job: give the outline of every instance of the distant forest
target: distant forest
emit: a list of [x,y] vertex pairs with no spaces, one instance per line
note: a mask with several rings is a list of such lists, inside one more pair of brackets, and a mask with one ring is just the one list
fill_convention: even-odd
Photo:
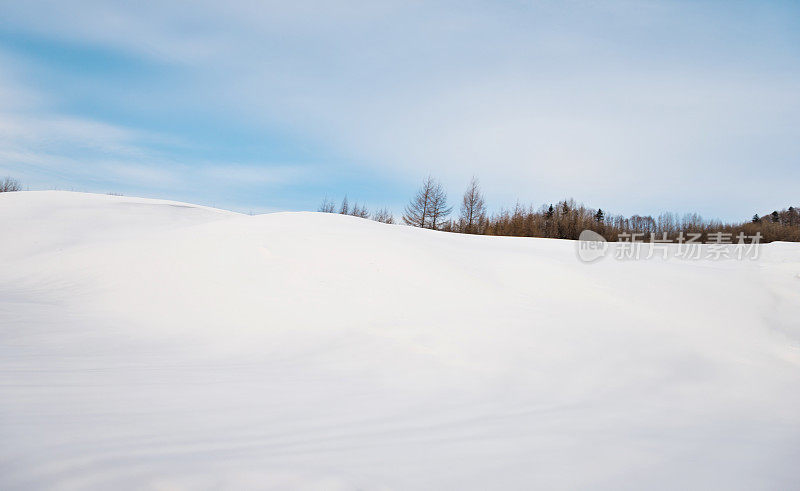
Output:
[[[666,212],[655,217],[635,215],[629,217],[609,214],[605,210],[589,208],[569,198],[554,204],[538,206],[517,204],[513,209],[504,209],[492,214],[488,214],[485,199],[478,180],[473,178],[461,199],[456,214],[441,183],[432,177],[427,177],[403,211],[401,222],[407,225],[455,233],[486,235],[553,238],[577,240],[582,231],[591,230],[603,236],[608,241],[629,240],[638,241],[675,241],[692,239],[696,242],[737,242],[740,236],[747,237],[746,242],[758,234],[761,242],[783,241],[800,242],[800,210],[793,206],[764,215],[756,214],[751,219],[732,223],[704,219],[696,213],[682,215]],[[338,204],[326,197],[317,210],[321,212],[345,214],[386,223],[396,223],[393,214],[386,208],[370,211],[365,205],[349,201],[347,196]],[[17,180],[7,177],[0,180],[0,192],[22,191],[22,187]]]
[[[401,220],[406,225],[449,232],[485,235],[553,238],[577,240],[582,230],[592,230],[609,240],[676,241],[693,237],[695,242],[738,242],[738,237],[745,236],[747,242],[759,233],[761,242],[784,241],[800,242],[800,212],[793,206],[763,215],[755,214],[752,218],[733,223],[704,219],[696,213],[682,215],[666,212],[655,217],[635,215],[629,217],[609,214],[600,208],[592,209],[569,198],[554,204],[537,206],[518,204],[512,209],[503,209],[490,215],[478,180],[473,178],[461,199],[456,214],[453,205],[449,205],[447,194],[439,181],[428,176],[405,208]],[[339,205],[325,197],[317,211],[346,214],[388,223],[396,223],[392,214],[386,207],[370,213],[366,206],[350,202],[346,196]]]

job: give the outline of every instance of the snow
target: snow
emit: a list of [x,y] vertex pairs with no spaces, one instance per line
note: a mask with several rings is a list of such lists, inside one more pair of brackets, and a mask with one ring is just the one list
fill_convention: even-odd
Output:
[[574,242],[544,239],[483,237],[440,233],[331,214],[285,213],[251,216],[180,203],[123,197],[50,191],[0,194],[0,487],[4,489],[325,489],[792,489],[800,479],[800,244],[766,244],[758,261],[604,260],[588,265],[577,260]]

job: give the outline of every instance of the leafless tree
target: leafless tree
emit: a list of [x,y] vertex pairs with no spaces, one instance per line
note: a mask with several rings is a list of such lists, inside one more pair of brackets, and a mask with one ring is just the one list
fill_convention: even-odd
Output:
[[10,192],[21,191],[22,189],[21,184],[17,180],[10,177],[6,177],[2,180],[0,180],[0,192]]
[[[406,206],[402,219],[405,224],[444,231],[502,236],[517,236],[577,239],[583,230],[593,230],[610,241],[617,241],[622,233],[638,235],[639,240],[649,240],[653,237],[675,240],[689,233],[700,234],[699,242],[711,241],[711,235],[722,232],[736,238],[741,233],[748,237],[759,235],[761,242],[782,241],[800,242],[800,207],[793,206],[764,215],[757,215],[750,221],[726,223],[716,220],[706,220],[697,214],[678,215],[666,212],[657,217],[633,215],[628,217],[608,213],[604,210],[589,208],[570,199],[547,205],[542,205],[539,209],[517,202],[513,209],[502,208],[490,216],[486,214],[484,201],[477,179],[473,179],[462,200],[461,211],[457,220],[447,219],[452,207],[447,207],[447,195],[439,182],[429,176],[425,180],[412,201]],[[365,218],[370,217],[366,206],[351,205],[345,196],[338,212]],[[385,207],[370,215],[373,220],[386,223],[394,223],[392,215]],[[7,178],[0,181],[0,191],[17,190],[21,189],[17,181]],[[334,211],[335,205],[326,199],[320,207],[320,211]]]
[[452,206],[447,207],[447,195],[440,183],[436,182],[431,195],[430,208],[430,228],[436,230],[437,230],[444,224],[447,217],[452,211]]
[[447,207],[447,195],[440,183],[429,175],[423,183],[412,200],[406,207],[402,218],[405,224],[417,227],[435,229],[443,223],[448,214],[452,211],[452,207]]
[[460,212],[460,227],[463,232],[468,233],[479,233],[479,228],[485,220],[486,216],[486,210],[484,198],[480,188],[478,179],[473,176],[468,188],[464,194],[462,201]]
[[435,180],[429,175],[410,203],[406,207],[402,219],[405,224],[417,227],[424,228],[427,226],[430,220],[430,210],[433,192],[436,185]]
[[330,213],[334,213],[336,208],[335,203],[326,196],[318,208],[318,212]]
[[350,211],[350,215],[362,218],[369,218],[369,214],[368,210],[365,206],[361,206],[356,202]]
[[386,208],[381,208],[374,213],[372,217],[373,220],[383,223],[392,224],[394,223],[394,218],[391,212]]

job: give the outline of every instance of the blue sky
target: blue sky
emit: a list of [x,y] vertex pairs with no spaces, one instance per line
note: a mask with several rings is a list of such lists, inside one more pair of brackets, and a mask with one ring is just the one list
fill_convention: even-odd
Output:
[[399,210],[427,173],[441,178],[455,201],[473,174],[480,178],[492,207],[512,206],[516,200],[540,204],[568,197],[621,214],[698,211],[704,216],[735,220],[800,202],[800,2],[618,1],[508,2],[242,2],[0,2],[0,175],[14,175],[31,189],[59,188],[176,199],[244,211],[313,210],[326,194]]

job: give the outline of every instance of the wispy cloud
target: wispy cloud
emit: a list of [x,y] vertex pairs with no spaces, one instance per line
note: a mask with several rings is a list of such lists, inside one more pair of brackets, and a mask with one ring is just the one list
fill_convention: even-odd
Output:
[[[756,208],[782,206],[791,199],[800,178],[794,159],[800,147],[800,16],[796,5],[782,3],[671,2],[604,2],[291,2],[160,2],[134,6],[123,3],[19,3],[3,7],[5,21],[14,31],[78,47],[98,47],[142,59],[156,66],[146,76],[114,77],[102,88],[103,74],[68,73],[72,94],[32,93],[28,96],[51,98],[46,107],[0,119],[18,150],[75,157],[82,151],[107,160],[161,169],[191,177],[190,182],[214,181],[241,188],[302,182],[325,174],[332,194],[346,191],[347,186],[367,188],[364,175],[397,180],[399,186],[382,189],[394,199],[398,188],[410,188],[421,175],[435,172],[454,190],[474,174],[481,176],[493,202],[510,204],[516,197],[541,202],[569,195],[624,212],[657,212],[656,205],[726,216],[750,215]],[[55,110],[74,97],[114,106],[106,120]],[[312,195],[325,189],[319,181],[293,193]],[[181,145],[153,143],[156,134],[181,139]],[[0,78],[0,101],[16,99],[11,93]],[[750,194],[731,200],[730,191],[748,186]],[[89,82],[99,93],[87,95],[80,82]],[[764,180],[769,174],[785,176],[780,182]]]
[[[176,192],[189,195],[223,185],[230,191],[257,186],[286,184],[308,175],[308,166],[270,163],[230,164],[195,157],[185,158],[161,147],[184,150],[193,144],[172,136],[95,119],[63,113],[54,109],[58,98],[51,94],[37,92],[10,76],[10,71],[0,76],[0,175],[13,174],[34,187],[53,187],[88,190],[148,190],[152,192]],[[9,57],[0,56],[0,61],[9,66]],[[250,209],[265,209],[262,205]],[[239,203],[241,210],[248,207]]]

